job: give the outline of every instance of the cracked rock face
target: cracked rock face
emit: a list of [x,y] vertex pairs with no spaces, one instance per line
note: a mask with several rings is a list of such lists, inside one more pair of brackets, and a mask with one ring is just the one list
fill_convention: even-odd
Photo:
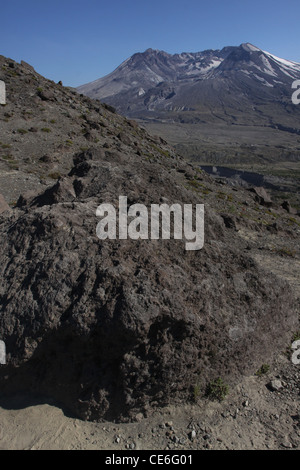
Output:
[[3,394],[30,392],[56,399],[79,417],[90,420],[109,419],[127,419],[139,412],[149,412],[157,406],[189,400],[196,384],[203,391],[209,382],[219,377],[230,384],[236,383],[242,375],[253,372],[284,346],[296,319],[292,294],[286,283],[263,271],[241,249],[235,232],[226,227],[223,219],[207,206],[205,214],[205,244],[203,250],[186,252],[184,240],[99,240],[96,235],[96,207],[103,202],[117,203],[118,195],[127,195],[131,204],[138,202],[148,205],[161,202],[161,198],[170,203],[202,203],[196,193],[183,187],[181,171],[173,173],[159,162],[142,161],[136,153],[125,160],[118,156],[106,158],[105,153],[90,151],[75,157],[75,165],[69,176],[38,195],[23,198],[17,208],[0,216],[0,266],[2,282],[0,288],[0,333],[7,350],[7,365],[0,368],[0,381]]

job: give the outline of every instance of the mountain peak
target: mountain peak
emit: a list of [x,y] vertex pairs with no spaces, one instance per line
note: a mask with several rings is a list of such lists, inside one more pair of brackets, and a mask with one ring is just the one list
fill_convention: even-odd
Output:
[[155,53],[159,52],[157,49],[149,48],[145,50],[145,53]]
[[250,52],[261,52],[261,49],[260,49],[252,44],[250,43],[242,43],[240,47],[242,47],[245,51]]
[[149,48],[145,50],[144,54],[157,55],[166,55],[168,56],[171,55],[166,52],[162,50]]

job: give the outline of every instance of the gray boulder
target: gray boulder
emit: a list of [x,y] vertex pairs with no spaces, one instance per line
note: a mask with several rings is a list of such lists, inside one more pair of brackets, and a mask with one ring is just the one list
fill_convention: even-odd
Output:
[[106,159],[105,153],[75,159],[76,165],[69,176],[35,198],[27,200],[0,224],[0,337],[6,343],[7,365],[0,369],[1,396],[29,392],[57,400],[82,419],[129,419],[139,413],[148,413],[157,406],[189,401],[196,383],[204,392],[208,383],[220,376],[228,384],[236,384],[243,375],[252,373],[284,347],[297,320],[292,293],[287,284],[261,269],[240,248],[237,232],[225,227],[223,219],[206,205],[204,249],[187,253],[183,240],[99,240],[96,235],[97,218],[94,211],[101,202],[108,202],[117,205],[119,195],[127,195],[130,203],[139,202],[149,206],[163,197],[172,202],[200,204],[199,195],[183,186],[180,173],[171,173],[159,163],[143,161],[135,154],[129,155],[126,161]]

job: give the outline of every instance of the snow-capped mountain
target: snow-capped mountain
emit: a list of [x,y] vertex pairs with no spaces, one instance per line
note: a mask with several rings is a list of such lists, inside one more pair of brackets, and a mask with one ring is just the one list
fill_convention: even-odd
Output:
[[171,55],[163,51],[149,49],[142,53],[135,54],[124,62],[114,71],[110,74],[93,82],[79,87],[78,91],[91,97],[105,100],[117,106],[119,110],[125,112],[144,109],[153,110],[156,106],[170,110],[172,102],[176,103],[181,95],[186,95],[186,89],[194,86],[201,87],[202,83],[207,80],[212,81],[218,79],[226,78],[230,75],[243,75],[246,80],[252,79],[254,86],[274,88],[291,87],[291,81],[300,78],[300,64],[279,58],[250,44],[246,43],[238,47],[226,47],[221,50],[211,50],[195,53],[184,53]]
[[[221,50],[210,50],[194,53],[169,54],[163,51],[149,49],[142,53],[135,54],[124,62],[111,74],[78,88],[79,93],[102,100],[115,107],[120,113],[132,118],[142,119],[146,123],[156,123],[155,131],[176,144],[180,144],[191,135],[191,128],[185,127],[185,137],[180,137],[182,133],[165,126],[176,123],[179,125],[206,124],[265,127],[274,128],[300,135],[300,106],[292,105],[292,83],[300,77],[300,64],[280,58],[249,43],[244,43],[237,47],[226,47]],[[205,131],[210,133],[212,127]]]
[[143,53],[137,53],[122,63],[115,71],[108,75],[86,85],[79,87],[78,91],[91,96],[102,99],[132,90],[138,96],[142,96],[149,89],[163,82],[175,82],[187,79],[192,80],[196,78],[207,76],[208,72],[220,65],[226,55],[226,51],[207,51],[196,53],[169,54],[163,51],[148,49]]

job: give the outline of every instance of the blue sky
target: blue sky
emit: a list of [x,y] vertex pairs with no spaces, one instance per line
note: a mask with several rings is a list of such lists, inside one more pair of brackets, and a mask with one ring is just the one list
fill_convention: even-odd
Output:
[[55,81],[63,80],[64,85],[75,86],[94,80],[111,72],[124,60],[136,52],[141,52],[149,48],[165,50],[170,53],[193,52],[249,42],[280,57],[300,62],[300,0],[221,0],[208,1],[194,0],[82,0],[2,0],[0,4],[0,53],[17,61],[24,60],[34,66],[39,73]]

